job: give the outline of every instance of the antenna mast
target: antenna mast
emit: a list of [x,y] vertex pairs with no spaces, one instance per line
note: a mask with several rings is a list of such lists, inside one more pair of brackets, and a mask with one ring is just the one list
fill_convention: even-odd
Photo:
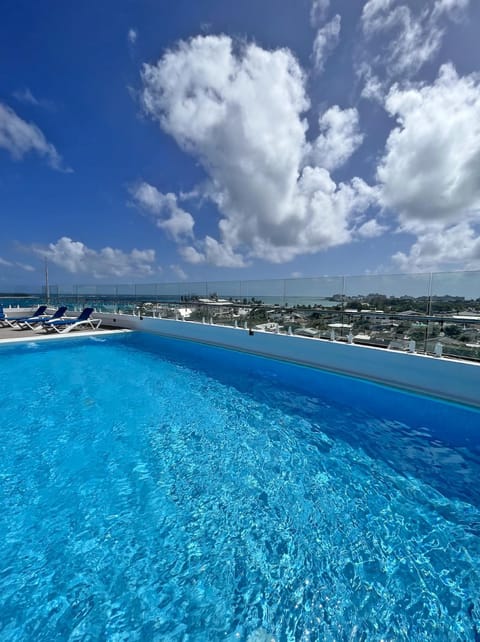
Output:
[[49,301],[49,289],[48,270],[48,261],[46,257],[45,258],[45,288],[46,302],[48,305]]

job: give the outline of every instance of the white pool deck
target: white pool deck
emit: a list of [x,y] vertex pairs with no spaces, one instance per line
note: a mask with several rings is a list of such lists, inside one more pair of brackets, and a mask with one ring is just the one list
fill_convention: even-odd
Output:
[[0,345],[5,345],[19,343],[31,343],[33,339],[36,343],[36,341],[62,340],[99,335],[106,336],[104,335],[119,334],[132,331],[127,329],[115,329],[105,328],[93,329],[73,330],[67,333],[47,332],[42,330],[34,331],[28,329],[24,330],[18,328],[4,327],[0,327]]

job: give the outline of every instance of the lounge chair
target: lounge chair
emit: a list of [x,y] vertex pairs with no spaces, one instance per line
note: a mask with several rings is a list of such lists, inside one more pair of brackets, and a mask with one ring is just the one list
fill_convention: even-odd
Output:
[[32,319],[36,317],[42,317],[47,307],[46,305],[40,305],[36,311],[33,315],[8,319],[3,312],[3,307],[2,310],[2,317],[0,317],[0,321],[4,327],[7,325],[13,328],[17,322],[22,322],[27,319]]
[[26,318],[25,317],[20,319],[12,320],[16,325],[22,329],[27,329],[35,330],[37,325],[53,320],[62,318],[67,310],[67,306],[60,306],[53,315],[38,315]]
[[0,324],[2,327],[6,327],[7,325],[11,325],[11,321],[8,320],[4,312],[3,306],[1,304],[0,307]]
[[66,333],[76,328],[87,325],[94,329],[98,329],[101,324],[101,319],[89,319],[93,311],[93,308],[85,308],[77,318],[70,318],[56,319],[49,321],[47,321],[42,324],[42,328],[47,332],[52,331],[59,333]]

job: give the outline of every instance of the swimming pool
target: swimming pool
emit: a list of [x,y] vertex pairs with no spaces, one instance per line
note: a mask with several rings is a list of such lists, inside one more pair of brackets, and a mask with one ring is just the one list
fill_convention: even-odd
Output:
[[2,348],[0,503],[0,640],[247,640],[251,642],[307,640],[477,640],[480,634],[480,412],[341,376],[194,343],[134,333],[127,336],[32,344]]

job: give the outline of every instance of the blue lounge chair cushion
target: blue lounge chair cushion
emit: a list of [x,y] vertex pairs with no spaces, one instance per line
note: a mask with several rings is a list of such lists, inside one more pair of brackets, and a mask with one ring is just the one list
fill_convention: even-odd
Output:
[[16,323],[22,323],[26,324],[31,323],[39,323],[53,320],[62,318],[68,308],[66,306],[62,306],[57,309],[53,315],[35,315],[30,317],[26,317],[20,318],[15,320]]
[[87,320],[93,312],[93,308],[85,308],[79,316],[75,318],[56,319],[49,321],[44,322],[44,326],[48,328],[48,327],[64,325],[68,325],[76,323]]
[[32,315],[22,317],[11,319],[15,323],[33,320],[38,317],[40,317],[44,315],[46,308],[47,310],[47,305],[43,305],[39,306],[35,313]]

